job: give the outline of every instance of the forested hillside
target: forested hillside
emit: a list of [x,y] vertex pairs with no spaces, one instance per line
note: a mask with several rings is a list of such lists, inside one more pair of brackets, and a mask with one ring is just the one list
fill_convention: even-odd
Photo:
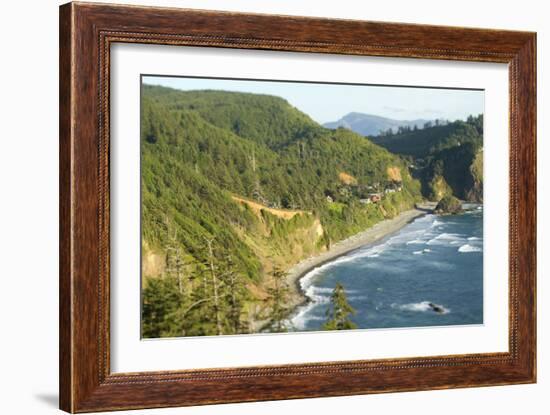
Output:
[[460,199],[479,202],[483,201],[483,114],[476,117],[471,116],[465,121],[457,121],[443,125],[436,125],[428,126],[422,129],[402,128],[400,133],[396,134],[389,133],[372,138],[372,141],[394,153],[407,157],[415,167],[414,171],[416,176],[421,179],[423,186],[423,192],[426,197],[438,201],[446,195],[453,194]]
[[355,133],[344,129],[330,130],[322,127],[281,98],[271,96],[218,91],[179,91],[162,87],[143,85],[142,97],[141,135],[142,171],[143,337],[152,337],[242,333],[257,331],[259,322],[276,331],[290,301],[283,277],[286,270],[300,260],[329,248],[331,244],[411,207],[421,199],[420,183],[412,178],[406,164],[402,159]]

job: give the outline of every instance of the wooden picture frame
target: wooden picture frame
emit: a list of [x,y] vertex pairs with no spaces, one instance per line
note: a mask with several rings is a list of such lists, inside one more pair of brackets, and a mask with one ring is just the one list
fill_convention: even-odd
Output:
[[[536,381],[536,33],[343,20],[80,3],[70,3],[60,7],[60,408],[69,412],[83,412],[329,396],[527,383]],[[293,364],[276,366],[135,373],[110,373],[109,297],[109,229],[109,94],[110,46],[118,42],[285,51],[505,63],[509,65],[510,146],[509,301],[509,352],[415,358]]]

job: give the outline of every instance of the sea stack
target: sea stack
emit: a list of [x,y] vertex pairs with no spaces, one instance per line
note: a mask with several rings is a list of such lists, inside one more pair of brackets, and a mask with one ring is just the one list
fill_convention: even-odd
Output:
[[447,195],[440,200],[435,209],[433,213],[440,214],[457,214],[463,211],[462,205],[459,199],[451,195]]

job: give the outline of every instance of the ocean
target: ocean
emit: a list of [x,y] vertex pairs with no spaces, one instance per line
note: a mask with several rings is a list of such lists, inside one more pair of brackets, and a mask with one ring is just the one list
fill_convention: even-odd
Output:
[[483,324],[483,209],[479,204],[461,215],[443,216],[429,214],[415,220],[397,232],[374,244],[350,252],[308,272],[299,282],[310,301],[296,310],[289,323],[290,331],[311,331],[322,330],[332,291],[338,282],[344,286],[348,301],[357,313],[350,318],[360,329],[417,327]]

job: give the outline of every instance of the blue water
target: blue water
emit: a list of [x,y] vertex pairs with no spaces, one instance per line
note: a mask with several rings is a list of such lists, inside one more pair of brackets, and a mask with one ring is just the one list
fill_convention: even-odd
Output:
[[[362,247],[311,271],[299,281],[311,302],[297,310],[291,321],[294,330],[302,331],[322,329],[333,288],[338,281],[345,287],[349,303],[356,309],[357,314],[351,318],[359,328],[390,328],[477,324],[483,324],[483,212],[481,206],[460,215],[450,216],[427,215],[417,219],[392,235],[374,245]],[[435,312],[429,303],[437,305],[441,312]]]

